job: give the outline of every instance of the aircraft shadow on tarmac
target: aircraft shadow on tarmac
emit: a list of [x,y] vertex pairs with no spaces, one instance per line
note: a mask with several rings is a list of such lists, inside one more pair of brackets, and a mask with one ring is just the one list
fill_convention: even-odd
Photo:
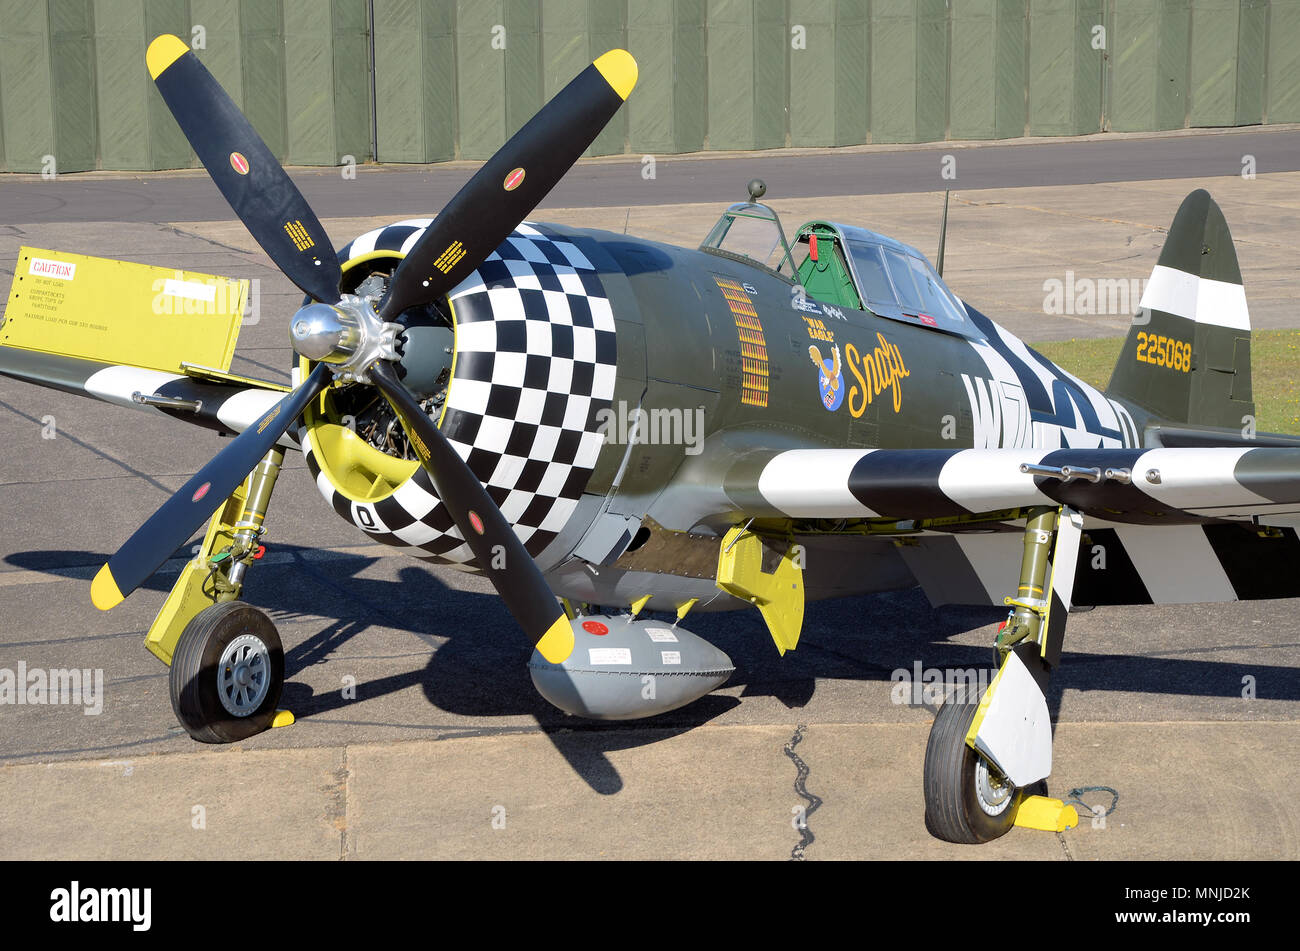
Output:
[[[623,784],[606,753],[656,742],[714,720],[742,701],[714,694],[675,711],[638,721],[586,721],[561,713],[536,693],[526,667],[529,653],[515,623],[495,594],[452,590],[426,567],[411,561],[398,569],[398,582],[362,577],[379,559],[360,555],[337,555],[321,560],[312,549],[286,545],[273,548],[290,559],[257,566],[250,574],[245,599],[264,610],[279,624],[305,617],[330,619],[303,641],[285,645],[286,680],[283,703],[301,720],[357,706],[365,701],[418,685],[433,707],[468,718],[531,715],[576,772],[597,792],[613,795]],[[992,667],[992,647],[950,643],[949,638],[998,621],[1006,614],[1000,608],[930,608],[919,587],[903,591],[808,604],[800,648],[780,658],[757,613],[744,611],[697,614],[688,619],[689,628],[728,653],[737,667],[727,687],[743,686],[741,697],[771,696],[793,711],[811,702],[818,678],[889,682],[897,669],[911,672],[917,660],[928,670],[978,670]],[[1238,698],[1246,675],[1268,686],[1267,699],[1300,701],[1300,681],[1292,667],[1176,657],[1071,652],[1068,632],[1061,671],[1047,696],[1054,723],[1059,713],[1063,688]],[[320,662],[376,625],[414,634],[430,648],[429,662],[422,669],[356,683],[356,698],[343,699],[341,689],[319,694],[293,677]],[[63,574],[72,566],[99,566],[106,556],[84,551],[36,551],[11,554],[5,562],[17,568]],[[168,592],[176,574],[163,572],[143,587]],[[477,735],[478,730],[447,727],[443,735]],[[920,705],[935,710],[928,694]]]

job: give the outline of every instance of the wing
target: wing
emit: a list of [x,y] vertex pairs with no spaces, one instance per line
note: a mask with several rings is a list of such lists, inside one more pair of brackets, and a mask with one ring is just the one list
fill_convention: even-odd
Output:
[[1115,522],[1158,525],[1202,523],[1212,519],[1257,520],[1266,525],[1293,525],[1300,520],[1300,448],[1252,448],[1065,449],[867,450],[813,449],[774,453],[755,473],[752,464],[724,485],[727,495],[753,516],[822,519],[879,519],[912,520],[981,516],[1006,510],[1046,505],[1068,505],[1090,517]]
[[[110,363],[57,354],[0,346],[0,375],[113,404],[153,413],[162,413],[185,422],[219,432],[239,433],[261,418],[283,397],[288,387],[198,368],[183,374]],[[298,449],[296,436],[288,433],[279,441],[284,448]]]
[[1246,448],[878,450],[792,449],[734,467],[723,482],[728,501],[748,517],[790,519],[799,527],[843,530],[845,522],[896,538],[902,556],[933,603],[999,604],[1014,588],[1021,555],[1025,512],[1039,506],[1065,506],[1081,515],[1084,536],[1077,558],[1074,604],[1188,603],[1300,596],[1300,544],[1294,527],[1300,524],[1300,448]]

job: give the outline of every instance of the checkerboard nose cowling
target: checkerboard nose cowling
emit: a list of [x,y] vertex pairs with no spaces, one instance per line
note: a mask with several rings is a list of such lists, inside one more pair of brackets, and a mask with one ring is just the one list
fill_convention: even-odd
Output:
[[[616,373],[615,325],[610,303],[593,265],[572,241],[524,223],[449,295],[456,322],[456,357],[441,430],[483,484],[531,555],[537,556],[558,534],[574,511],[603,445],[597,414],[611,405]],[[426,472],[422,468],[384,500],[357,503],[340,494],[319,467],[306,433],[303,454],[321,492],[339,514],[380,543],[413,548],[411,555],[473,568],[473,555],[441,503]],[[404,254],[418,241],[429,220],[402,222],[361,236],[338,253],[343,262],[383,249]]]

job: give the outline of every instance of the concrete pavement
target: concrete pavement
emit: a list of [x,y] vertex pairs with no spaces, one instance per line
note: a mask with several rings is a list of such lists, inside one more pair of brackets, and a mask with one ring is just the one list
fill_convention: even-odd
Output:
[[[603,795],[582,780],[554,744],[584,741],[523,732],[428,741],[333,745],[274,751],[236,749],[0,768],[0,835],[6,858],[88,860],[267,858],[295,860],[488,859],[733,860],[836,859],[1029,859],[1051,861],[1110,859],[1294,859],[1300,852],[1300,802],[1291,794],[1300,780],[1300,758],[1277,754],[1300,749],[1300,724],[1194,722],[1131,724],[1070,722],[1059,728],[1052,793],[1063,797],[1072,786],[1106,784],[1123,791],[1115,813],[1058,834],[1019,829],[985,846],[956,846],[926,837],[917,786],[927,731],[926,724],[820,724],[803,729],[793,750],[808,768],[800,790],[788,726],[708,726],[656,739],[652,730],[639,730],[636,744],[607,754],[623,785],[618,795]],[[1105,808],[1111,795],[1093,792],[1084,801]]]

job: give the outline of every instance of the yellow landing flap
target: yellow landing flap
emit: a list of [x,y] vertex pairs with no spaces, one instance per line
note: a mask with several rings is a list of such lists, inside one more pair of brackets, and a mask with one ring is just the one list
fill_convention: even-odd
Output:
[[247,281],[22,246],[0,331],[0,345],[169,372],[182,372],[181,362],[200,364],[224,372],[230,368],[249,286]]
[[[802,579],[801,548],[784,540],[775,541],[781,554],[772,572],[764,572],[765,543],[762,537],[738,526],[727,533],[722,542],[718,565],[717,582],[718,587],[739,598],[749,601],[759,609],[781,654],[796,647],[801,630],[804,610],[804,589]],[[767,552],[769,560],[773,560],[774,551]]]
[[1078,826],[1079,817],[1074,807],[1066,805],[1060,800],[1041,796],[1029,796],[1020,804],[1014,823],[1017,827],[1029,828],[1042,831],[1059,832]]

